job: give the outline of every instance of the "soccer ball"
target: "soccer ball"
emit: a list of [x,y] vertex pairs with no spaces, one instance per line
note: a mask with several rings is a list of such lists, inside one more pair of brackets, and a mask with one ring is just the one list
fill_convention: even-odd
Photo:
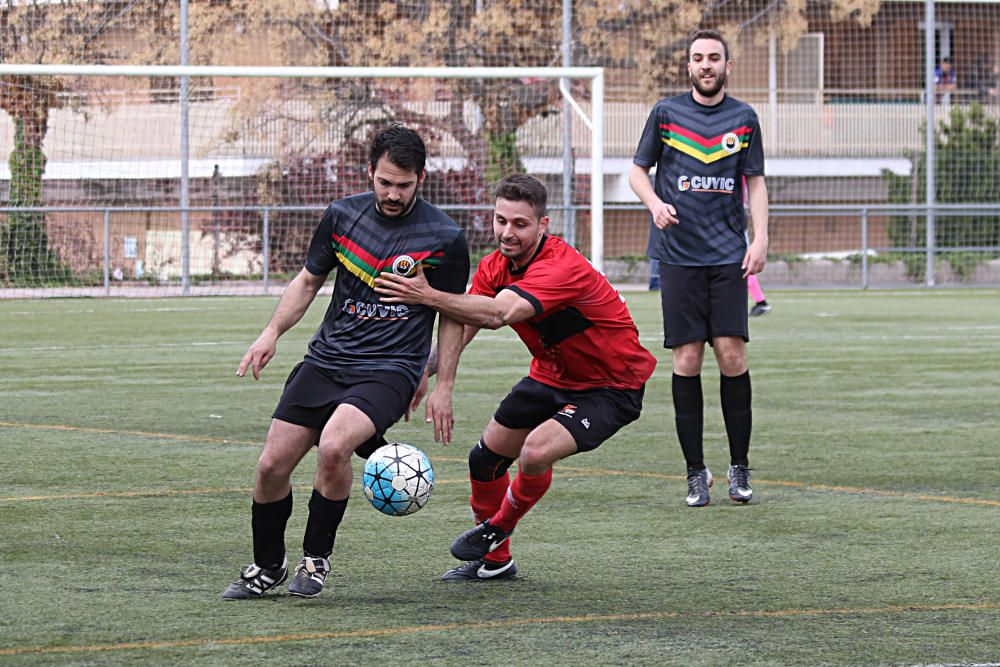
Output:
[[434,487],[434,473],[429,459],[421,450],[408,444],[392,443],[383,446],[374,451],[366,462],[362,478],[362,486],[365,497],[379,511],[392,516],[402,516],[414,513],[425,505],[429,499]]

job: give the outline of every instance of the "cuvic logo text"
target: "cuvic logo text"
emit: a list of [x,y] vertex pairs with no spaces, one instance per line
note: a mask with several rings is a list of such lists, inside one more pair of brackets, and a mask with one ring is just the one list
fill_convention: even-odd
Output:
[[735,178],[700,176],[699,175],[691,176],[681,175],[677,181],[677,187],[680,192],[690,191],[693,192],[712,192],[733,193],[735,189]]
[[408,319],[409,311],[408,306],[401,304],[393,304],[371,303],[347,299],[344,304],[343,311],[360,319],[395,320]]

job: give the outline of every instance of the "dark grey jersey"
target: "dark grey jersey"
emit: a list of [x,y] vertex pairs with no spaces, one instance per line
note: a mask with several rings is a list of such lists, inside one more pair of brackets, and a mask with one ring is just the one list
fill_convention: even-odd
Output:
[[334,201],[327,208],[311,242],[305,266],[310,273],[324,276],[337,267],[334,291],[322,324],[311,339],[305,359],[316,366],[332,370],[400,372],[416,387],[428,356],[436,312],[424,306],[381,303],[373,288],[374,278],[384,270],[407,276],[420,263],[430,284],[437,289],[453,293],[464,293],[469,277],[470,263],[466,239],[460,227],[442,211],[418,197],[410,213],[398,218],[387,218],[376,210],[374,193],[369,192]]
[[709,107],[696,102],[690,93],[659,100],[648,117],[633,162],[646,169],[656,166],[654,189],[659,199],[676,207],[679,224],[661,230],[650,223],[649,256],[667,264],[690,266],[710,266],[742,262],[746,251],[743,176],[764,175],[764,156],[757,115],[749,105],[727,95],[719,104]]

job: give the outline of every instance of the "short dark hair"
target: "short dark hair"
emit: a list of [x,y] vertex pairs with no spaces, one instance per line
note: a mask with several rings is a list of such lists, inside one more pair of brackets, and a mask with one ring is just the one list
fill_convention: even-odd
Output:
[[369,157],[370,166],[374,169],[379,159],[385,157],[390,162],[400,168],[420,174],[424,171],[426,162],[426,148],[424,142],[416,132],[398,123],[394,123],[377,134],[372,141]]
[[495,198],[501,199],[526,202],[530,204],[539,219],[545,215],[547,203],[547,190],[545,185],[535,177],[523,174],[514,174],[504,178],[497,186],[495,192]]
[[690,58],[691,47],[696,40],[703,39],[709,39],[718,41],[723,45],[724,51],[724,57],[727,62],[730,60],[728,44],[720,32],[713,29],[701,29],[694,32],[691,37],[688,44],[688,57]]

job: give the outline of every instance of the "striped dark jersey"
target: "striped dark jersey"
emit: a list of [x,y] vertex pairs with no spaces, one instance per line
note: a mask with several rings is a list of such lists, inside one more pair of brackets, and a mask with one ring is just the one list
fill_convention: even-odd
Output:
[[719,104],[710,107],[698,104],[690,93],[662,99],[653,107],[645,126],[633,162],[644,168],[656,166],[654,189],[659,199],[676,207],[679,224],[660,230],[651,223],[647,255],[667,264],[690,266],[711,266],[742,262],[746,251],[743,176],[764,175],[764,156],[757,115],[749,105],[727,95]]
[[422,264],[429,283],[437,289],[453,293],[464,293],[468,281],[470,264],[465,236],[460,227],[443,212],[418,197],[410,212],[399,218],[386,218],[376,210],[374,193],[368,192],[335,201],[328,206],[312,238],[305,267],[312,274],[325,275],[338,267],[332,298],[321,325],[310,341],[305,359],[314,365],[331,370],[398,372],[408,378],[415,388],[429,353],[436,311],[418,305],[382,304],[373,289],[374,278],[385,270],[405,275],[418,263]]
[[533,356],[529,376],[545,385],[575,390],[603,387],[622,389],[639,389],[652,374],[657,360],[639,343],[637,330],[623,299],[602,274],[595,270],[586,258],[560,238],[544,236],[535,256],[523,269],[513,269],[510,261],[496,250],[482,259],[474,276],[470,293],[494,297],[502,290],[510,289],[531,303],[536,311],[533,317],[511,325]]

